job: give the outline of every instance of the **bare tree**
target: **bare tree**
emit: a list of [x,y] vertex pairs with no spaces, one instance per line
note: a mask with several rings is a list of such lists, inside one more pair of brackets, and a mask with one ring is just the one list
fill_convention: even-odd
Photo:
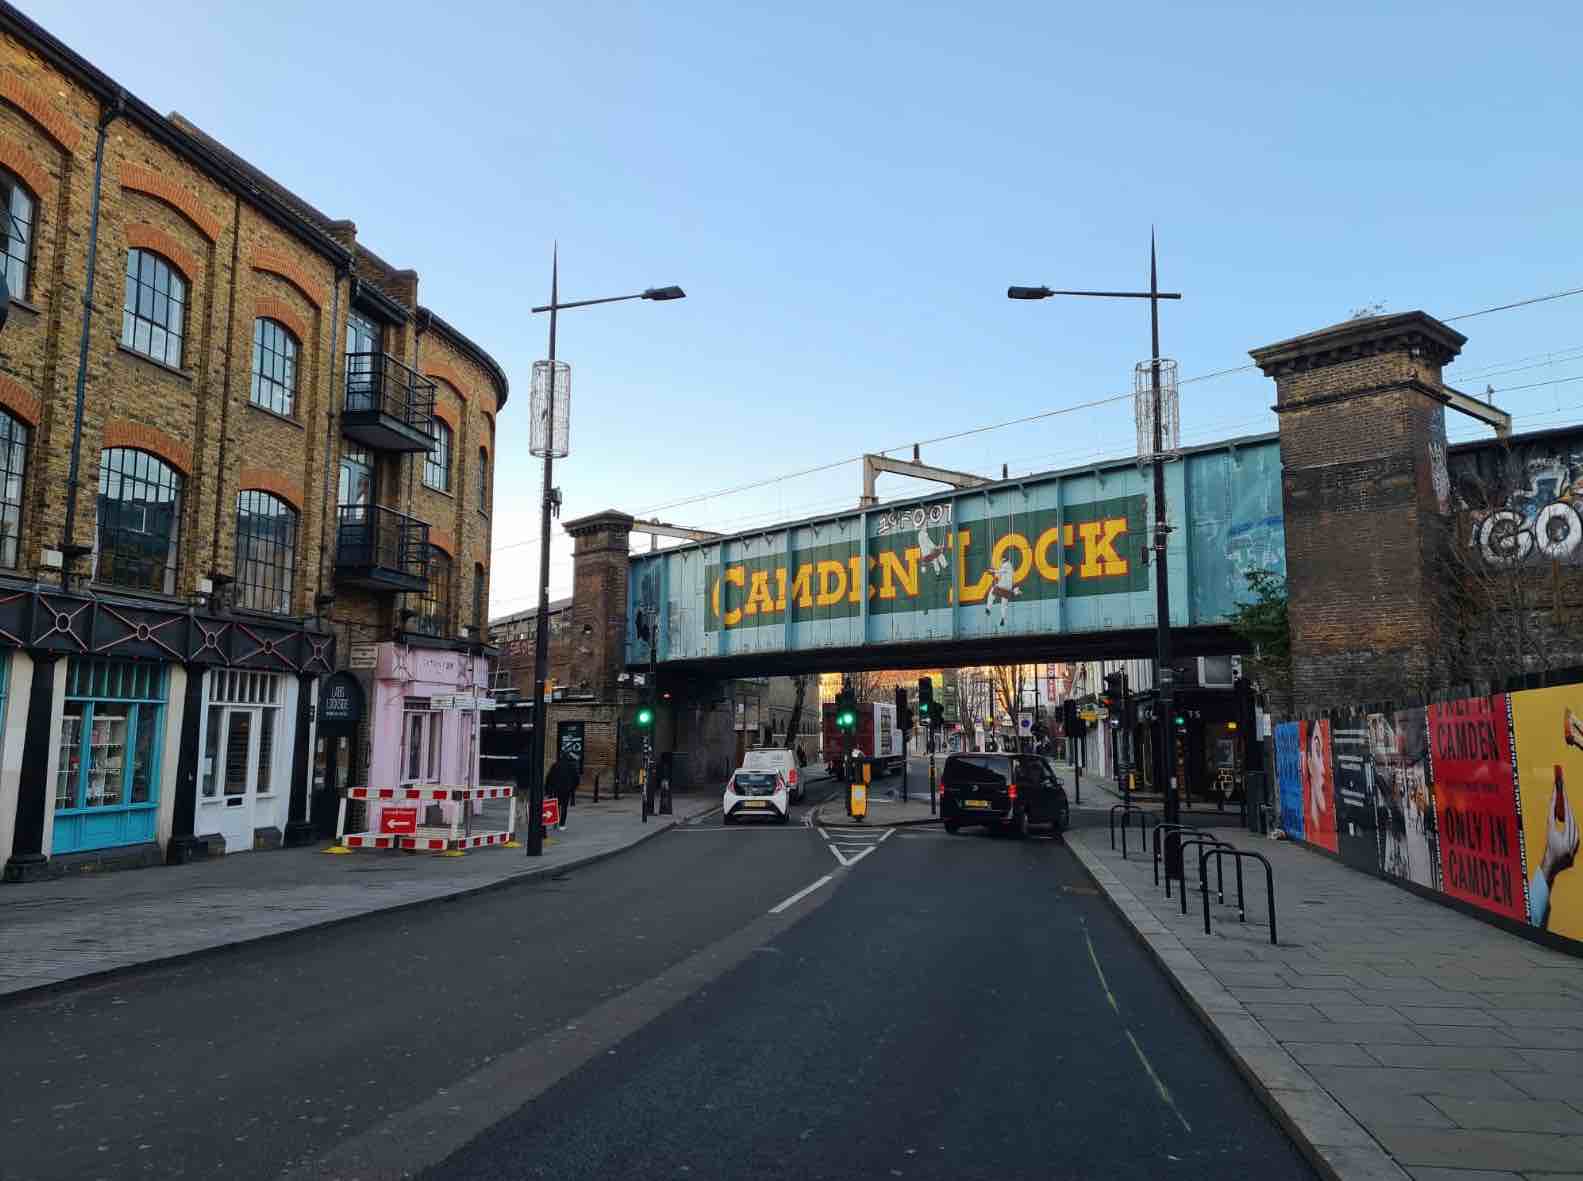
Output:
[[797,745],[807,690],[808,676],[803,675],[794,678],[795,694],[794,703],[787,726],[785,744],[785,748],[789,750],[794,749]]

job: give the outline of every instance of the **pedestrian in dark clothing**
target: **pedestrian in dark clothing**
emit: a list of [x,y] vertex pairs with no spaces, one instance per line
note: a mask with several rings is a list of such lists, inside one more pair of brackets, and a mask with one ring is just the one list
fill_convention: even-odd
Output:
[[563,752],[552,766],[546,782],[547,794],[553,794],[558,801],[559,811],[559,829],[566,829],[567,816],[580,776],[576,762],[568,755]]

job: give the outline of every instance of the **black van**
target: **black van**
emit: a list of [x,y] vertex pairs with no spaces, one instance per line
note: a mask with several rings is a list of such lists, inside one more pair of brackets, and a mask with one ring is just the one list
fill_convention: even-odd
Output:
[[956,833],[965,825],[981,825],[1026,836],[1032,823],[1049,824],[1056,833],[1065,829],[1071,812],[1063,785],[1050,761],[1037,755],[976,753],[950,755],[941,773],[941,814],[947,833]]

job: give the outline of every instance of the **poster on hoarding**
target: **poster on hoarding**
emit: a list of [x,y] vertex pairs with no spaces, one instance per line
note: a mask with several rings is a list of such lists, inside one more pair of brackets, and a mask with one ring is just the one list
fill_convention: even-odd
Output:
[[1306,731],[1302,733],[1303,753],[1299,768],[1302,784],[1304,839],[1332,852],[1338,852],[1331,746],[1331,724],[1328,718],[1302,724]]
[[1384,873],[1428,888],[1439,889],[1440,859],[1433,785],[1429,775],[1426,711],[1421,707],[1390,713],[1370,713],[1366,719],[1367,742],[1373,774],[1380,867]]
[[1276,770],[1281,816],[1280,826],[1289,838],[1302,839],[1304,831],[1303,785],[1300,767],[1307,723],[1288,722],[1275,725],[1275,746]]
[[1494,695],[1429,706],[1430,763],[1438,820],[1443,892],[1508,918],[1527,920],[1529,915],[1516,786],[1513,776],[1512,748],[1506,695]]
[[1380,867],[1373,754],[1370,742],[1367,714],[1353,712],[1339,714],[1332,719],[1331,743],[1336,805],[1338,852],[1349,867],[1375,873]]
[[1573,869],[1579,846],[1578,798],[1583,792],[1583,684],[1518,692],[1510,697],[1529,891],[1529,922],[1572,939],[1583,939],[1583,874]]

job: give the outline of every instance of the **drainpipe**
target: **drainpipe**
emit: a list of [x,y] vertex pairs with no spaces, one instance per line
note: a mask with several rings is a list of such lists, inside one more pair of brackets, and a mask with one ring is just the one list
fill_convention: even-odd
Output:
[[[229,425],[229,409],[231,393],[231,377],[235,361],[234,349],[235,337],[235,298],[239,280],[238,276],[240,239],[240,193],[233,197],[233,236],[229,290],[227,298],[227,319],[225,339],[225,366],[222,376],[222,392],[214,516],[212,534],[210,566],[211,574],[219,572],[218,553],[224,519]],[[236,568],[234,557],[232,567]]]
[[336,383],[339,318],[339,298],[342,280],[350,274],[350,269],[337,266],[335,271],[332,299],[332,333],[330,343],[328,386],[328,405],[324,451],[323,493],[321,503],[320,553],[318,567],[318,583],[315,596],[314,615],[320,616],[320,604],[324,596],[327,531],[331,490],[331,463],[335,426],[338,416],[335,395]]
[[87,268],[83,298],[83,312],[79,349],[79,368],[76,381],[74,418],[67,487],[67,501],[62,546],[69,576],[79,484],[80,449],[85,407],[85,398],[96,267],[97,241],[102,182],[102,168],[108,125],[125,113],[125,91],[117,90],[114,107],[104,112],[98,121],[88,243]]

